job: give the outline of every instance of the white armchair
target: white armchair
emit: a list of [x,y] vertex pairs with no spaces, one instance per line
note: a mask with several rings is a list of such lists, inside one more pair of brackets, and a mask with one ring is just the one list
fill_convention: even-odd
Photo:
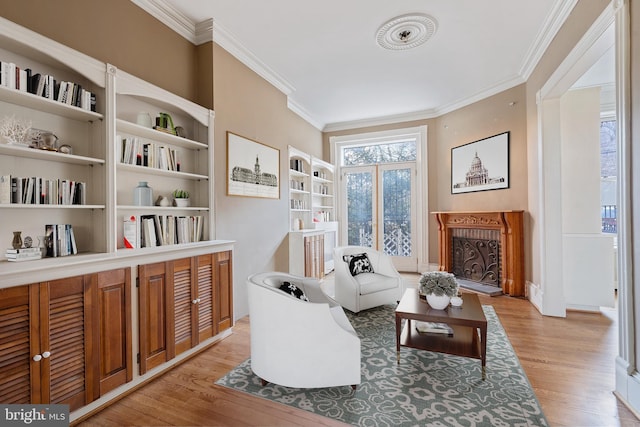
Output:
[[[364,310],[382,305],[398,303],[404,291],[403,280],[393,265],[391,257],[379,251],[364,246],[344,246],[334,248],[335,300],[345,308],[355,313]],[[356,259],[347,261],[351,256],[364,253],[366,254],[373,272],[366,271],[362,272],[355,271],[356,275],[353,275],[350,269],[350,265],[357,269],[358,265],[353,265],[355,260],[362,263]]]
[[[350,385],[354,389],[360,382],[360,340],[341,307],[324,294],[317,279],[301,277],[279,272],[253,274],[247,280],[249,300],[251,355],[251,366],[253,371],[262,381],[297,388],[311,388]],[[309,301],[302,300],[279,289],[283,282],[289,282],[302,291]]]

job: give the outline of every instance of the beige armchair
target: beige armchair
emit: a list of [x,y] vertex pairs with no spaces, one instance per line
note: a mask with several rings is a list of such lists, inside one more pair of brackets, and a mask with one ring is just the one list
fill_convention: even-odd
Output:
[[[317,279],[301,277],[279,272],[269,272],[252,275],[247,280],[249,300],[251,352],[251,369],[262,381],[297,388],[312,388],[349,385],[355,388],[360,382],[360,340],[341,307],[324,294]],[[285,281],[294,285],[293,296],[280,289]]]
[[[371,248],[360,246],[345,246],[334,248],[335,300],[343,307],[355,313],[364,310],[386,304],[394,304],[399,301],[404,291],[403,280],[393,265],[390,256]],[[358,255],[366,254],[366,258]]]

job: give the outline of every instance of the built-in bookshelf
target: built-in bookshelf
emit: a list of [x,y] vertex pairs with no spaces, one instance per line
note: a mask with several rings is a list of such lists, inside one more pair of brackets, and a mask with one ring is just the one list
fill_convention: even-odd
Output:
[[288,147],[289,159],[289,190],[290,212],[290,231],[299,230],[312,227],[312,220],[311,211],[311,156],[291,146]]
[[[31,129],[26,138],[9,144],[4,137],[0,143],[0,214],[3,220],[0,224],[0,237],[4,243],[4,249],[11,247],[11,236],[14,231],[20,231],[23,238],[30,237],[33,245],[44,247],[47,227],[56,224],[69,224],[73,226],[79,256],[107,252],[107,205],[106,194],[108,169],[107,148],[107,130],[105,116],[106,84],[105,64],[86,56],[4,20],[0,30],[0,123],[5,124],[11,120]],[[61,151],[55,151],[47,146],[38,146],[42,133],[52,133]],[[25,268],[4,262],[0,269]],[[40,259],[28,262],[39,263]]]
[[[30,129],[28,136],[13,144],[0,135],[0,240],[4,239],[5,249],[10,248],[14,230],[32,238],[34,245],[46,245],[46,225],[69,224],[74,231],[78,253],[65,257],[64,264],[82,263],[84,258],[92,260],[107,258],[114,254],[132,256],[139,252],[143,255],[166,245],[201,245],[215,239],[213,200],[213,111],[193,103],[115,67],[87,56],[0,17],[0,123],[12,120]],[[155,218],[161,225],[171,221],[185,225],[190,240],[178,239],[160,238],[154,248],[126,248],[124,241],[124,222],[133,217],[138,219]],[[164,196],[163,202],[149,206],[138,206],[134,203],[133,190],[143,180],[153,189],[153,199]],[[137,144],[147,157],[144,163],[124,161],[124,151],[127,147],[125,142]],[[15,279],[26,267],[0,259],[0,276]],[[190,194],[188,207],[173,206],[173,190],[184,190]],[[29,261],[31,271],[47,264],[47,259]],[[55,145],[42,145],[43,135],[49,135]],[[161,127],[155,128],[157,116]]]
[[[213,140],[213,112],[152,85],[120,70],[115,70],[116,92],[116,133],[115,137],[117,229],[116,238],[116,251],[127,249],[124,237],[124,224],[133,217],[138,224],[138,244],[134,249],[196,242],[214,239],[214,213],[212,208],[213,182],[208,178],[212,175],[213,153],[209,148]],[[154,205],[148,206],[134,205],[134,190],[138,183],[144,181],[152,188]],[[172,195],[174,190],[183,190],[189,193],[189,206],[176,207]],[[149,218],[155,222],[156,244],[149,241]],[[155,128],[166,117],[170,117],[170,128]],[[164,203],[158,201],[162,196]],[[179,232],[186,226],[185,232]]]
[[311,161],[312,167],[312,213],[314,222],[331,222],[336,221],[335,214],[334,166],[318,158],[312,157]]

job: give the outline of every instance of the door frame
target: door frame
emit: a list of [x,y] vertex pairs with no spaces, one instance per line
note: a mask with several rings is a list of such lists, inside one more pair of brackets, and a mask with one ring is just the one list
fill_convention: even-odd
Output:
[[[416,180],[415,203],[417,216],[416,227],[417,243],[416,241],[417,272],[430,270],[429,255],[429,225],[430,213],[428,208],[429,204],[427,137],[427,125],[375,132],[362,133],[329,137],[330,149],[330,162],[335,165],[336,177],[342,177],[340,158],[340,150],[345,146],[386,142],[402,139],[415,138],[416,142]],[[337,185],[335,189],[338,193],[336,198],[338,202],[336,212],[338,219],[347,208],[342,204],[341,185]],[[345,237],[340,233],[337,239],[340,245],[346,244]]]

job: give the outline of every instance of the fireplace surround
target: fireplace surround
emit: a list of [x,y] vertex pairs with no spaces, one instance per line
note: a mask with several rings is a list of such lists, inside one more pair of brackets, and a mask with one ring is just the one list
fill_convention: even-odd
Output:
[[[524,260],[523,221],[524,211],[518,210],[503,211],[471,212],[434,212],[438,225],[439,270],[444,271],[454,272],[454,256],[460,257],[460,241],[467,245],[477,245],[470,250],[477,252],[482,249],[483,266],[475,267],[469,274],[474,277],[461,275],[461,278],[469,279],[483,283],[489,283],[494,275],[495,286],[499,286],[503,293],[513,296],[525,296],[524,271]],[[454,254],[454,239],[457,240],[457,255]],[[485,280],[477,280],[482,276],[489,279]],[[456,270],[461,269],[458,264]]]

